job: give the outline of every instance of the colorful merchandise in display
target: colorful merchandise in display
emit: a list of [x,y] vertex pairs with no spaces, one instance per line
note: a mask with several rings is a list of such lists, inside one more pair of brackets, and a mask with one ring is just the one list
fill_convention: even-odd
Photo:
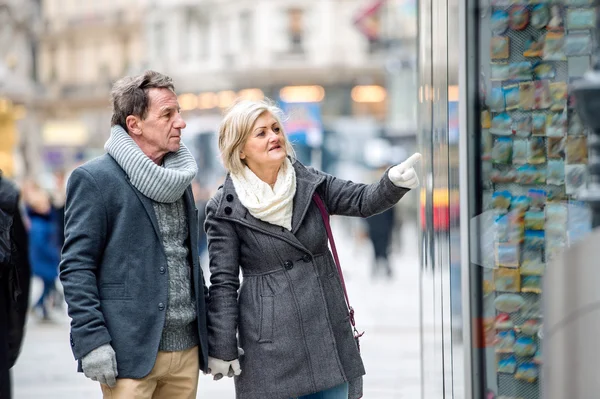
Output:
[[509,37],[502,36],[492,37],[490,49],[491,53],[491,59],[496,60],[501,59],[505,59],[509,58],[510,41]]
[[508,313],[513,313],[518,311],[524,306],[525,302],[522,296],[515,294],[502,294],[497,296],[494,302],[497,310],[501,312]]
[[550,12],[546,4],[538,4],[533,7],[531,14],[531,25],[538,29],[543,29],[549,23],[550,19]]
[[560,2],[513,0],[492,0],[492,10],[482,28],[491,41],[480,45],[489,47],[489,59],[481,59],[482,64],[489,63],[490,68],[480,85],[486,88],[481,98],[487,99],[481,114],[482,138],[482,176],[487,198],[485,210],[494,211],[494,267],[482,280],[486,297],[483,307],[488,329],[493,327],[493,346],[486,356],[495,356],[496,385],[486,386],[493,397],[509,399],[539,399],[539,366],[542,362],[541,341],[543,278],[548,262],[589,231],[589,212],[575,199],[587,180],[588,148],[587,131],[574,108],[573,97],[569,95],[569,84],[580,77],[590,65],[594,47],[596,11],[590,0],[567,0]]

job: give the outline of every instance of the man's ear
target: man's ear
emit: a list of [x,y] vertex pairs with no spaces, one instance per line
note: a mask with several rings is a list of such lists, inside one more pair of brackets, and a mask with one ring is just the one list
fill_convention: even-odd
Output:
[[133,115],[129,115],[126,119],[126,123],[127,129],[130,135],[140,135],[142,134],[142,130],[141,121],[138,117]]

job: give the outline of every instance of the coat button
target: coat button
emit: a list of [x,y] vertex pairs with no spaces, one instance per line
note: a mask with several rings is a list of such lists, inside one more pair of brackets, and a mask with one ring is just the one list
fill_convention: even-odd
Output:
[[293,268],[293,262],[289,260],[288,260],[284,262],[284,265],[285,269],[290,270]]
[[160,274],[165,274],[166,270],[166,268],[164,267],[160,267],[159,270]]
[[163,303],[159,303],[158,305],[158,309],[161,311],[162,311],[166,308],[165,307]]
[[229,194],[226,196],[226,200],[229,202],[232,202],[234,198],[235,197],[231,194]]
[[307,254],[305,254],[302,258],[303,261],[307,263],[309,263],[311,260],[311,256]]
[[226,215],[231,215],[232,211],[233,210],[229,207],[225,207],[224,211]]

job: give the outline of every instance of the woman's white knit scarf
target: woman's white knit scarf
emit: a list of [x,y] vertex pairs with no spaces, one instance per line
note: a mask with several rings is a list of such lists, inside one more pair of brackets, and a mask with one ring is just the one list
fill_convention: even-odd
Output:
[[285,162],[279,170],[276,182],[273,188],[259,178],[246,166],[240,174],[231,174],[233,184],[241,203],[247,208],[251,215],[261,220],[271,224],[283,227],[291,231],[292,225],[293,201],[296,190],[296,177],[295,170],[288,158],[286,158]]
[[157,165],[144,153],[124,129],[120,125],[111,127],[111,135],[104,147],[108,153],[120,166],[128,176],[134,187],[147,197],[157,202],[164,203],[172,203],[181,198],[186,189],[190,185],[198,170],[196,162],[191,153],[182,142],[179,151],[165,155],[162,166]]

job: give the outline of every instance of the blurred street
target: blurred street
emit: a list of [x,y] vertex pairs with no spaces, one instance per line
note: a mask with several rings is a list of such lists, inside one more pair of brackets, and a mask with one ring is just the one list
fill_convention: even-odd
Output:
[[[364,399],[415,399],[420,397],[420,382],[421,366],[420,355],[418,234],[413,222],[404,224],[402,248],[395,248],[391,258],[395,275],[392,281],[383,276],[372,281],[370,266],[372,250],[369,242],[351,236],[346,224],[334,219],[334,232],[338,245],[351,300],[356,312],[358,328],[367,331],[361,341],[361,349],[367,372],[364,383]],[[99,386],[76,372],[76,363],[73,358],[69,344],[69,318],[63,313],[54,314],[56,323],[40,323],[35,316],[30,317],[22,354],[13,371],[15,399],[26,399],[43,398],[48,399],[101,398]],[[199,385],[198,398],[234,398],[233,380],[212,381],[210,377],[201,376]],[[41,288],[36,282],[32,293],[35,297]]]

